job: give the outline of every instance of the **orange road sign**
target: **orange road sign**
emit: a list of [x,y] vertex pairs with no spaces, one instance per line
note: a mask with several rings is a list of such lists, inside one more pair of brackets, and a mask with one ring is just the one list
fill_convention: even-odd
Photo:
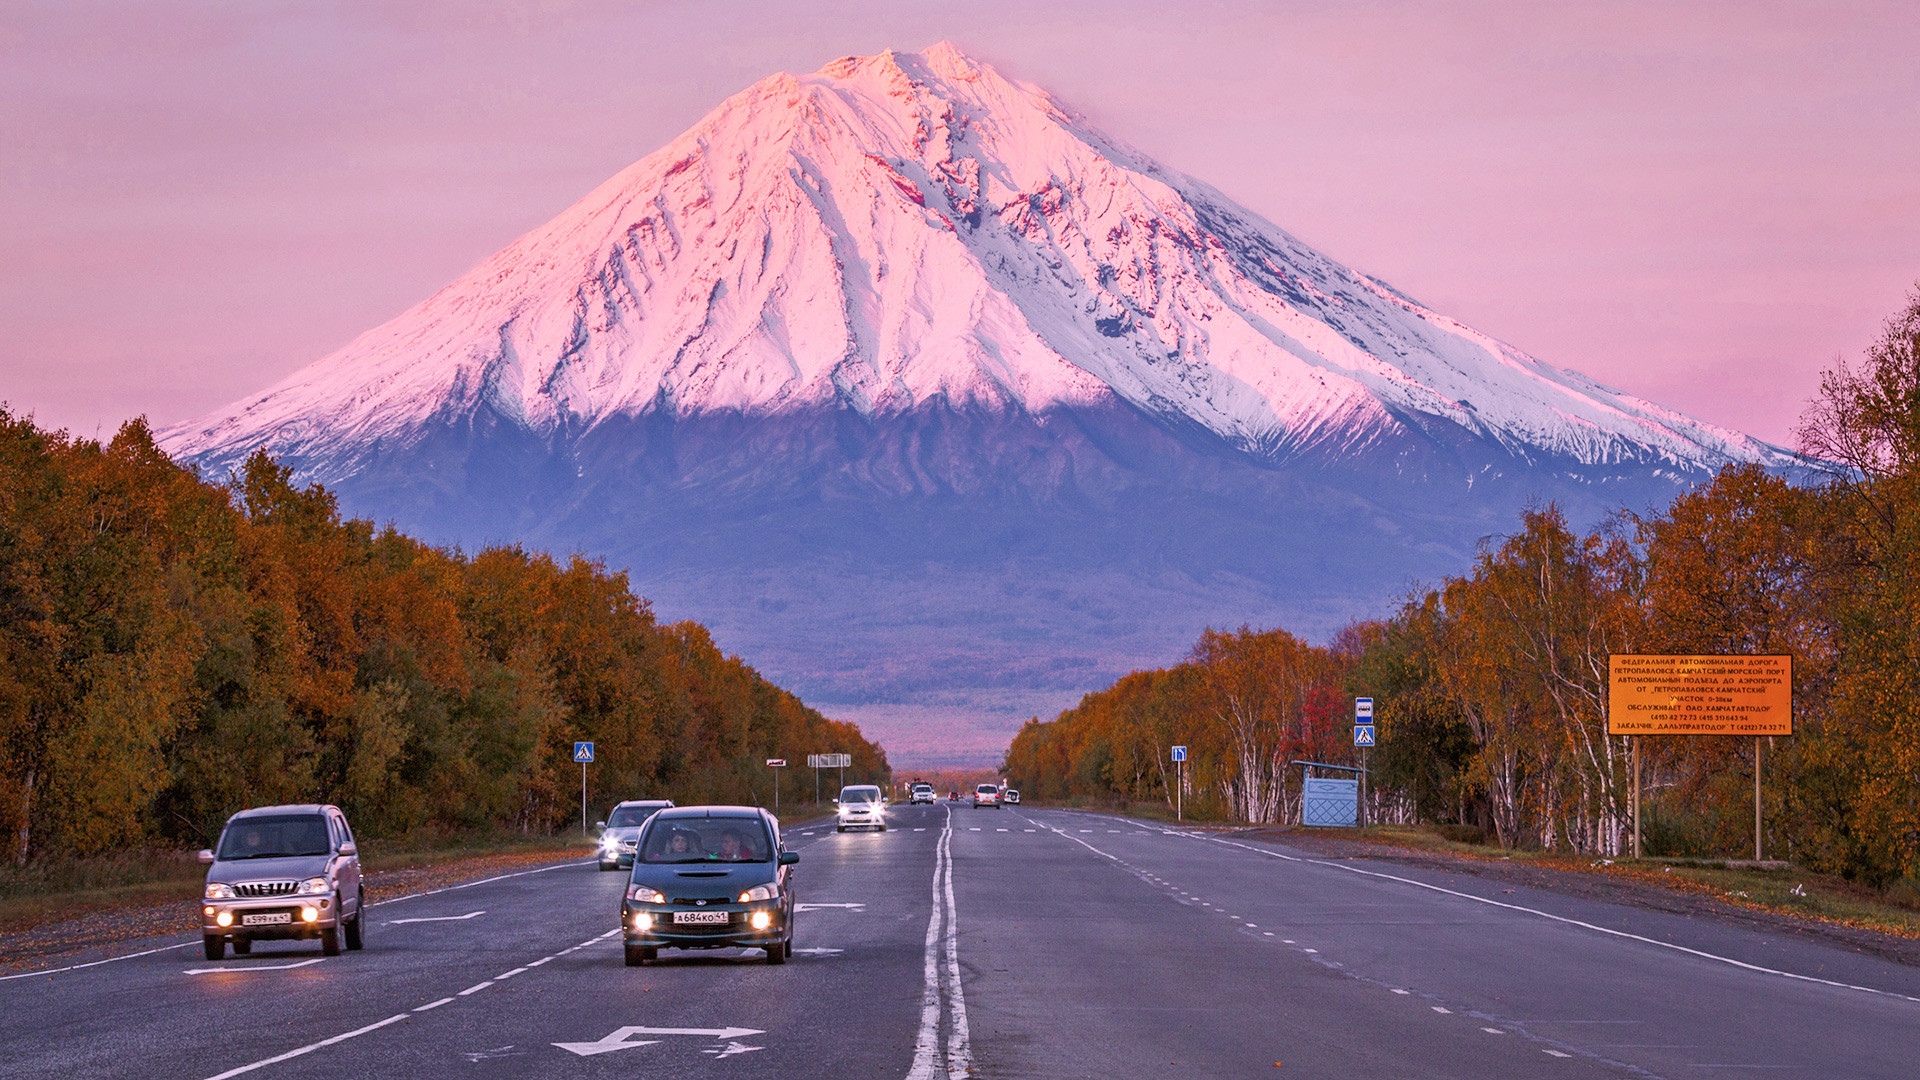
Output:
[[1608,735],[1691,735],[1792,736],[1791,657],[1782,655],[1611,655]]

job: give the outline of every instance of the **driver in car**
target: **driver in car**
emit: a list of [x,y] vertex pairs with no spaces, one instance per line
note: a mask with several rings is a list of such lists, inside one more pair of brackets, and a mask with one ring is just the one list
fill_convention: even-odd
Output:
[[727,861],[737,861],[751,858],[743,839],[738,832],[730,829],[722,833],[719,847],[718,858]]

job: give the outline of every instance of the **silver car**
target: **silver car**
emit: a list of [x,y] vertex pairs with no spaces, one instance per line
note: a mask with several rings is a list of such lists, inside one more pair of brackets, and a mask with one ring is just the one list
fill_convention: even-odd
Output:
[[638,837],[642,827],[657,811],[675,806],[672,800],[631,800],[616,804],[606,820],[597,823],[601,831],[598,856],[600,870],[608,871],[632,867]]
[[204,949],[208,960],[221,960],[229,943],[237,955],[249,954],[253,941],[271,939],[318,939],[326,956],[338,955],[343,937],[347,948],[358,951],[364,943],[364,899],[356,845],[343,813],[332,805],[303,804],[265,807],[242,811],[230,817],[215,848],[199,851],[199,861],[209,865],[202,904]]

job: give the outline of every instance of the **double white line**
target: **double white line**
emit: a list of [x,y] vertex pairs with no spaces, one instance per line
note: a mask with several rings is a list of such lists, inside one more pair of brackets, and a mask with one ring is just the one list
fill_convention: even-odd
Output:
[[[970,1037],[957,954],[957,917],[952,880],[952,815],[949,807],[946,822],[936,846],[936,858],[932,884],[932,907],[925,941],[922,1019],[909,1080],[932,1080],[943,1075],[950,1080],[961,1080],[971,1075]],[[946,1043],[944,1055],[941,1050],[941,1002],[946,1001]]]

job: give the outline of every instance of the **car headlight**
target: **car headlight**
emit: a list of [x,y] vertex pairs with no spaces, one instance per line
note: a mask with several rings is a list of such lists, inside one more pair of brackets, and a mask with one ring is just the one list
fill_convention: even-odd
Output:
[[611,835],[606,835],[601,838],[600,846],[603,851],[615,851],[619,846],[619,842],[617,838]]
[[205,888],[205,899],[224,899],[233,898],[235,894],[232,885],[221,883],[208,883]]
[[639,885],[632,885],[629,890],[627,896],[630,901],[644,903],[664,904],[668,901],[664,893],[648,887]]
[[317,876],[301,881],[297,889],[297,894],[303,895],[324,893],[330,891],[330,887],[326,878]]
[[744,903],[777,899],[778,893],[777,884],[769,883],[753,887],[740,894],[738,902]]

